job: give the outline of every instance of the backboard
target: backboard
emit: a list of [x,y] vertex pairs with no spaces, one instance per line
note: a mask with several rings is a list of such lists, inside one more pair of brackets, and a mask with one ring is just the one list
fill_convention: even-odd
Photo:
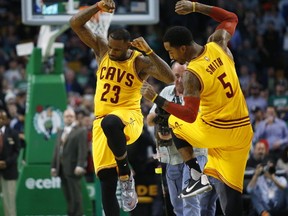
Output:
[[[97,2],[97,0],[21,0],[22,14],[22,22],[27,25],[60,25],[67,24],[72,15],[76,13],[81,6],[90,5]],[[155,24],[159,22],[159,0],[115,0],[116,6],[116,10],[112,20],[111,24],[118,25],[136,25]]]

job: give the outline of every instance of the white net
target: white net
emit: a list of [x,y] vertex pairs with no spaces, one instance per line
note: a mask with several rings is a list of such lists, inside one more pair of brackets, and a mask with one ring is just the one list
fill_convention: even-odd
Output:
[[86,24],[94,34],[96,34],[105,38],[107,38],[108,32],[110,25],[111,22],[114,14],[112,13],[103,12],[99,12],[93,16]]
[[[87,22],[86,24],[88,27],[93,33],[104,37],[107,38],[108,32],[114,13],[110,13],[99,11],[88,21]],[[68,0],[67,5],[67,13],[70,14],[74,14],[78,12],[80,10],[82,10],[90,6],[80,6],[79,8],[79,1],[75,0]]]

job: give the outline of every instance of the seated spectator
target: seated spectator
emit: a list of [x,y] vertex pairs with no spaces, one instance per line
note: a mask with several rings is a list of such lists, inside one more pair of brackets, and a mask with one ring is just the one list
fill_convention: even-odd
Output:
[[280,119],[282,119],[286,121],[288,120],[288,96],[286,93],[287,89],[285,83],[283,82],[277,82],[275,86],[275,89],[274,94],[270,95],[269,97],[268,104],[275,107],[278,115]]
[[20,142],[20,146],[24,148],[26,146],[25,142],[24,129],[24,116],[18,113],[17,107],[15,103],[9,103],[7,104],[6,104],[8,112],[8,115],[10,119],[9,127],[14,130],[18,132]]
[[[268,140],[262,139],[257,142],[252,150],[249,158],[247,162],[246,167],[244,179],[244,189],[243,193],[247,195],[247,191],[246,190],[249,183],[255,172],[256,167],[260,164],[262,164],[262,165],[267,163],[269,155],[269,145],[267,141]],[[249,205],[251,205],[250,198],[250,197],[248,194]]]
[[71,92],[75,93],[79,93],[81,95],[83,94],[83,90],[81,86],[77,80],[76,78],[75,71],[74,71],[71,69],[67,68],[66,72],[64,73],[65,79],[65,84],[66,90],[69,94]]
[[283,151],[281,156],[277,161],[276,168],[280,170],[285,170],[286,176],[287,178],[288,176],[288,147],[286,147]]
[[250,85],[249,94],[246,99],[246,101],[248,108],[250,112],[250,118],[252,122],[254,120],[254,116],[252,112],[251,111],[253,107],[258,107],[263,111],[266,109],[267,105],[267,101],[265,97],[261,94],[261,88],[262,88],[260,84],[258,83],[253,83]]
[[252,168],[256,168],[258,164],[262,164],[266,162],[268,157],[269,149],[269,145],[267,141],[268,140],[263,139],[261,140],[259,140],[255,145],[252,153],[247,162],[246,167],[247,169]]
[[26,110],[27,96],[26,91],[22,90],[19,90],[16,95],[16,100],[17,112],[23,117],[21,117],[23,120],[24,121]]
[[254,134],[253,143],[255,143],[259,140],[261,139],[265,139],[268,141],[269,145],[269,153],[270,155],[274,160],[275,161],[280,157],[281,153],[288,144],[288,129],[287,125],[285,121],[277,117],[275,107],[271,106],[268,106],[266,110],[265,117],[265,119],[260,122],[257,127]]
[[268,163],[264,166],[260,164],[257,166],[254,174],[252,178],[247,187],[247,191],[251,196],[251,200],[253,207],[258,215],[265,216],[276,216],[283,215],[283,212],[286,207],[286,195],[287,181],[285,177],[275,175],[276,169],[274,164],[269,160]]
[[251,108],[251,112],[254,116],[254,117],[253,121],[251,121],[253,129],[253,131],[255,131],[259,123],[263,120],[264,120],[264,113],[262,109],[256,106]]
[[7,106],[7,104],[14,103],[16,103],[16,95],[12,92],[14,91],[9,90],[5,95],[5,100],[4,98],[5,106]]
[[10,88],[12,89],[16,86],[15,85],[16,82],[21,80],[22,78],[20,68],[19,62],[14,58],[11,58],[9,61],[8,65],[8,69],[5,71],[3,75],[5,80],[7,81]]

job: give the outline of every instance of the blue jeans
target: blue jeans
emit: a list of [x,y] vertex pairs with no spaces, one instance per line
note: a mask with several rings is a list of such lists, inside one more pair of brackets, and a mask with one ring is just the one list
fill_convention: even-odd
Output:
[[[200,216],[200,196],[190,197],[183,199],[177,197],[181,193],[182,189],[186,187],[190,178],[190,174],[188,166],[183,163],[181,164],[175,165],[167,164],[166,173],[167,184],[168,186],[170,196],[171,204],[172,204],[174,209],[174,213],[178,216]],[[197,156],[197,159],[201,169],[203,170],[204,165],[206,164],[207,160],[206,156]]]
[[[211,191],[201,194],[200,195],[201,216],[215,216],[216,212],[216,204],[218,197],[218,195],[214,187],[213,188]],[[208,177],[208,178],[212,186],[216,180],[216,179],[209,176]]]
[[261,195],[262,194],[257,191],[253,191],[250,195],[251,197],[251,201],[255,210],[256,210],[257,214],[261,215],[261,212],[265,210],[270,212],[274,212],[273,216],[274,215],[277,215],[277,211],[282,210],[284,210],[286,207],[286,200],[285,195],[286,197],[286,192],[282,191],[280,191],[276,194],[275,198],[270,204],[270,205],[264,202]]
[[217,179],[210,176],[209,175],[209,180],[211,184],[215,190],[219,198],[221,208],[224,215],[229,216],[242,216],[242,195],[240,192],[233,189],[229,187],[221,181]]

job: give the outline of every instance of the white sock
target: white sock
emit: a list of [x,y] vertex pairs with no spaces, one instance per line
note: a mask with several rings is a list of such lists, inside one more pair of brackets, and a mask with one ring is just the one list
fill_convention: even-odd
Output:
[[191,167],[190,171],[192,179],[196,181],[199,180],[202,174],[203,173],[201,173],[196,170],[192,168]]

